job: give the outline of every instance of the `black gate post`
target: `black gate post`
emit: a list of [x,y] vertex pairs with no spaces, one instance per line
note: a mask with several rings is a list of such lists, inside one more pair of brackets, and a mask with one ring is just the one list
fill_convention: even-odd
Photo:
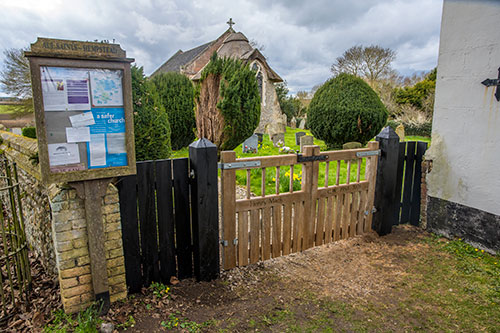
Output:
[[189,147],[189,155],[192,181],[191,192],[194,259],[194,268],[195,276],[198,281],[208,281],[217,278],[220,272],[219,261],[219,237],[218,214],[218,181],[217,158],[217,147],[207,139],[203,138],[192,143]]
[[400,203],[399,198],[396,194],[397,174],[399,147],[399,137],[391,127],[387,126],[377,135],[376,139],[380,144],[381,153],[379,157],[375,193],[374,204],[376,211],[374,214],[372,228],[381,236],[391,233],[393,224],[397,223],[395,220]]

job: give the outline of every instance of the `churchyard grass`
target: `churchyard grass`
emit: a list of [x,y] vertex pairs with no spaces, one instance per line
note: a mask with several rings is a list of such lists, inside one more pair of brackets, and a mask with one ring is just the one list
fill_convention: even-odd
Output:
[[14,113],[18,112],[19,106],[15,105],[0,104],[0,114],[7,114]]
[[406,141],[421,141],[429,143],[427,144],[430,145],[431,143],[431,139],[430,137],[418,136],[406,136]]
[[[242,144],[234,149],[237,158],[278,155],[283,154],[278,147],[274,147],[269,135],[265,134],[263,138],[262,146],[258,149],[258,154],[250,153],[242,153]],[[259,168],[251,169],[251,180],[250,184],[251,192],[258,196],[262,195],[261,188],[262,170]],[[300,147],[295,142],[295,133],[304,131],[307,135],[311,135],[310,130],[292,129],[288,127],[285,136],[285,145],[298,153]],[[266,195],[275,194],[276,174],[276,168],[266,168]],[[280,193],[289,191],[290,166],[280,167]],[[293,175],[293,183],[294,191],[300,190],[302,177],[302,165],[299,164],[294,166]],[[241,186],[246,186],[246,170],[238,170],[236,173],[236,183]],[[329,174],[329,186],[334,185],[336,180],[336,162],[330,163]],[[324,186],[326,170],[326,163],[320,163],[318,183],[320,187]],[[186,147],[178,151],[173,151],[172,158],[189,157],[189,149]],[[340,176],[340,184],[345,183],[347,175],[347,163],[342,160]],[[357,166],[356,161],[351,161],[351,174],[350,181],[355,183]],[[418,136],[407,136],[406,141],[424,141],[430,143],[430,138]],[[321,140],[314,138],[314,144],[320,146],[321,151],[327,151],[326,144]],[[365,180],[365,158],[361,166],[361,180]]]

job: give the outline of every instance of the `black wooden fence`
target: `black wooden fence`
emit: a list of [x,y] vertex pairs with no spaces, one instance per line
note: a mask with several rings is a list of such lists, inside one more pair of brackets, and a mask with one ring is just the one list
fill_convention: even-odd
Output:
[[396,195],[400,193],[399,208],[397,218],[394,222],[395,225],[409,223],[418,227],[420,219],[421,195],[422,160],[428,145],[426,142],[399,142],[399,148],[397,174]]
[[[130,292],[139,292],[143,286],[149,286],[153,281],[168,284],[173,275],[181,279],[195,276],[199,280],[208,280],[218,276],[219,268],[211,263],[219,260],[218,246],[217,179],[217,149],[207,140],[199,140],[190,146],[191,167],[188,158],[137,162],[137,174],[119,178],[117,185],[119,192],[123,242],[127,285]],[[201,232],[205,237],[199,237]],[[209,267],[204,266],[208,261]],[[203,260],[199,259],[203,254]]]
[[380,148],[381,152],[378,166],[374,204],[376,211],[373,218],[373,229],[380,235],[385,235],[390,233],[393,225],[405,223],[410,223],[413,225],[419,225],[420,219],[421,187],[421,166],[424,154],[427,148],[427,143],[423,142],[399,142],[399,137],[390,127],[386,127],[377,135],[376,139],[380,144]]

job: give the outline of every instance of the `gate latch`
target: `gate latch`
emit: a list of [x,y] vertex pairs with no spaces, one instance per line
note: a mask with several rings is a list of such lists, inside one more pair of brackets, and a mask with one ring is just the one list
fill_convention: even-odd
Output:
[[220,163],[218,164],[218,168],[223,170],[236,169],[242,169],[256,167],[260,167],[261,165],[261,161],[249,161],[245,162],[238,162]]
[[356,157],[361,158],[363,157],[374,156],[380,155],[380,150],[373,150],[375,151],[370,151],[356,152]]
[[307,162],[320,161],[324,161],[328,159],[328,155],[307,156],[305,156],[301,154],[297,154],[297,163]]

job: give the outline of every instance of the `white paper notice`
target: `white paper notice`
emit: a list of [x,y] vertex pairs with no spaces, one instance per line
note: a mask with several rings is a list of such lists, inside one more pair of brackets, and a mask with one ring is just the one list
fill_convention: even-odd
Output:
[[105,138],[105,134],[91,134],[90,137],[89,148],[90,152],[89,153],[90,157],[89,166],[106,166],[106,153]]
[[53,79],[47,76],[44,76],[42,71],[42,77],[41,81],[44,109],[47,111],[62,111],[67,109],[67,97],[65,84],[62,79]]
[[125,137],[125,133],[108,133],[106,135],[108,151],[109,154],[122,154],[126,153]]
[[48,144],[49,162],[50,166],[55,166],[73,164],[79,163],[80,161],[79,151],[78,144],[72,143],[57,143],[55,144]]
[[90,140],[90,128],[88,127],[67,127],[66,130],[66,135],[67,141],[68,143],[85,142],[89,142]]
[[40,66],[41,75],[42,91],[45,112],[46,111],[83,110],[90,110],[89,76],[88,69],[67,68],[59,67],[52,67]]
[[95,121],[92,112],[87,112],[72,116],[69,117],[71,123],[73,127],[81,127],[93,125],[95,124]]

